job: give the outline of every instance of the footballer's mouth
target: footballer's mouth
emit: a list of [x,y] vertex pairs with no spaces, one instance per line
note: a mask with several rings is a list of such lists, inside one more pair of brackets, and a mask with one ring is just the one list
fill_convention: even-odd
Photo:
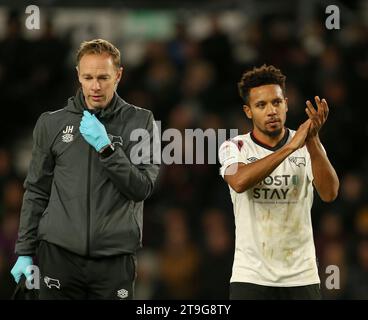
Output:
[[271,119],[267,121],[266,120],[266,125],[275,125],[281,123],[281,120],[279,119]]

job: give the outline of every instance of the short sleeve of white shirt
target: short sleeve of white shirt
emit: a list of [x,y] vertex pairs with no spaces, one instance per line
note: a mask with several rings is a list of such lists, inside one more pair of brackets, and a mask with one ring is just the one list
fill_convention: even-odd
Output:
[[310,182],[311,180],[311,183],[314,179],[313,173],[312,170],[311,159],[309,154],[307,151],[307,161],[306,170],[307,176]]
[[220,172],[221,175],[224,179],[225,172],[228,167],[233,164],[240,162],[244,163],[246,162],[242,159],[241,154],[236,143],[235,143],[231,141],[226,141],[220,146],[219,151],[219,160],[221,165]]
[[[312,182],[313,182],[314,178],[312,169],[312,165],[310,156],[309,152],[307,152],[308,156],[307,157],[307,165],[306,167],[308,179]],[[327,155],[326,151],[323,145],[321,143],[321,146],[323,150],[323,152]]]

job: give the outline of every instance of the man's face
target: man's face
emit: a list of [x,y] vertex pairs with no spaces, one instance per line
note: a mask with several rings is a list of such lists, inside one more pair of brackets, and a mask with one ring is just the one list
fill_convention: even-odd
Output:
[[252,119],[254,127],[266,135],[273,137],[280,135],[284,126],[286,120],[287,104],[287,98],[284,97],[281,87],[275,84],[270,84],[253,88],[250,90],[249,99],[249,105],[244,105],[244,111],[248,118]]
[[90,109],[104,108],[108,105],[112,98],[122,74],[122,68],[117,68],[114,66],[112,57],[105,53],[103,54],[87,54],[82,57],[77,68],[79,81],[80,82],[87,106]]

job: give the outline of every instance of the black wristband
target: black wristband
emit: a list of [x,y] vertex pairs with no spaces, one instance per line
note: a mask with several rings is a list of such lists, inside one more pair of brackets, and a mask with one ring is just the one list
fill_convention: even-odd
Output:
[[101,158],[103,159],[108,157],[114,153],[115,149],[111,143],[110,145],[109,145],[102,150],[104,151],[100,152],[100,154]]

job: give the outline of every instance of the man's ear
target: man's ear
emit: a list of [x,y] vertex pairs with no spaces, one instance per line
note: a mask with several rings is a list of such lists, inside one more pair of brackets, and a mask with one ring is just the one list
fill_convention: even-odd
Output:
[[250,106],[249,106],[245,104],[243,106],[243,110],[246,115],[249,119],[252,119],[252,112]]
[[80,79],[80,75],[78,66],[78,64],[75,68],[77,72],[78,80],[80,82],[81,82]]
[[288,98],[286,97],[284,98],[285,102],[285,107],[286,105],[285,109],[287,113],[288,110]]
[[119,67],[118,71],[117,72],[116,86],[120,81],[123,73],[123,67]]

